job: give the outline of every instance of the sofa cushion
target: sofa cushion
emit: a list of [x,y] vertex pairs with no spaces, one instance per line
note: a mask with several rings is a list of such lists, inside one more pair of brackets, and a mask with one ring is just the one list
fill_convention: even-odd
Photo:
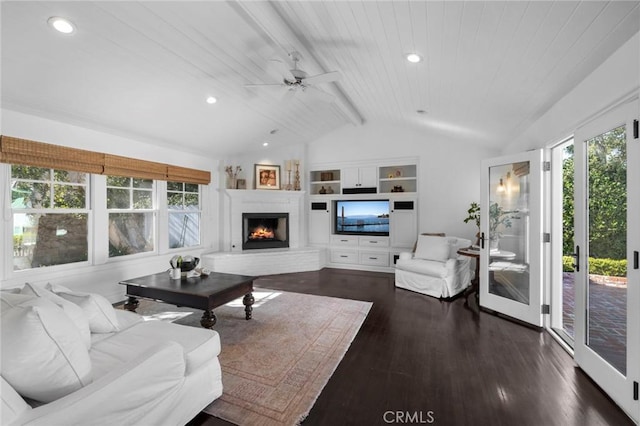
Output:
[[114,332],[119,330],[118,323],[113,307],[105,297],[99,294],[79,292],[73,291],[62,286],[48,284],[47,288],[59,296],[79,306],[84,312],[89,322],[90,331],[93,333],[107,333]]
[[46,298],[54,303],[61,308],[64,312],[73,322],[77,328],[88,350],[91,346],[91,340],[89,322],[82,308],[73,303],[68,301],[42,286],[26,283],[21,292],[23,294]]
[[449,259],[450,251],[450,247],[449,240],[445,237],[425,235],[419,235],[418,241],[415,253],[415,258],[421,259],[444,262]]
[[181,325],[160,321],[145,321],[133,325],[127,329],[114,334],[109,337],[93,344],[90,354],[94,369],[94,374],[98,377],[107,372],[114,367],[131,359],[152,346],[168,340],[179,343],[184,349],[187,375],[196,370],[202,365],[209,362],[220,353],[220,341],[218,333],[212,330]]
[[87,349],[78,330],[68,316],[55,304],[49,300],[39,297],[34,297],[1,313],[1,375],[18,393],[25,397],[42,402],[51,402],[79,389],[91,382],[91,363]]
[[396,268],[420,274],[443,278],[447,276],[447,263],[445,262],[421,259],[413,258],[415,259],[399,259],[396,264]]

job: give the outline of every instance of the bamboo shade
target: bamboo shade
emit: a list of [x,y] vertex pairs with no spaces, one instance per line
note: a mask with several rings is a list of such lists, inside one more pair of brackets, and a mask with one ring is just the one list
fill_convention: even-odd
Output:
[[194,169],[175,166],[167,165],[167,180],[170,181],[184,182],[198,184],[209,184],[211,181],[211,176],[210,172]]
[[75,171],[98,174],[103,173],[104,154],[95,152],[72,148],[38,142],[5,136],[0,136],[0,162],[7,163]]
[[151,179],[166,180],[167,170],[167,164],[159,163],[106,154],[104,156],[104,169],[103,174],[107,175],[139,178],[146,179]]
[[66,147],[1,135],[0,140],[0,162],[83,172],[97,174],[160,180],[167,180],[200,184],[209,184],[211,180],[210,172],[143,160]]

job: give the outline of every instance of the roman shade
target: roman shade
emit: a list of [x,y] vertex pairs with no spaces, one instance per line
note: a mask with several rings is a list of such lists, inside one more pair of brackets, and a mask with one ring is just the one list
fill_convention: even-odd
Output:
[[102,174],[114,176],[133,177],[147,179],[166,180],[167,166],[166,164],[152,162],[107,154],[105,154],[104,169]]
[[100,174],[103,172],[104,154],[95,152],[72,148],[38,142],[5,136],[0,136],[0,161],[6,163],[76,171],[88,173]]
[[211,182],[211,174],[207,171],[200,170],[120,156],[66,147],[2,135],[0,139],[0,162],[6,163],[76,171],[88,173],[150,179],[175,181],[206,185]]

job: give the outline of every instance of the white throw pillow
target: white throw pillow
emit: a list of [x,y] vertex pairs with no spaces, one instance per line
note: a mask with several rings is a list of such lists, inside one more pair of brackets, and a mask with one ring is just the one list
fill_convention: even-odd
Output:
[[446,237],[423,235],[419,235],[415,254],[415,258],[444,262],[448,260],[450,251],[449,241]]
[[79,306],[84,312],[89,322],[89,326],[92,333],[109,333],[119,331],[118,321],[113,306],[105,297],[98,294],[78,292],[72,291],[62,286],[47,284],[47,288],[59,296]]
[[4,313],[4,312],[29,300],[35,298],[35,296],[11,292],[4,292],[3,290],[0,294],[0,312]]
[[77,390],[91,382],[91,363],[88,351],[83,342],[78,330],[67,315],[59,307],[49,300],[39,297],[35,297],[2,313],[1,330],[1,357],[0,372],[3,378],[22,396],[41,402],[51,402]]
[[26,283],[21,294],[32,295],[45,298],[51,301],[61,308],[64,312],[73,322],[77,328],[88,350],[91,348],[91,341],[89,321],[82,308],[71,302],[57,295],[44,287]]

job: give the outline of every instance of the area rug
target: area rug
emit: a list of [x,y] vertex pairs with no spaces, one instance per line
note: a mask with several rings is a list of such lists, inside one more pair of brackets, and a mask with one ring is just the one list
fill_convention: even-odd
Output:
[[[220,334],[222,349],[219,359],[222,367],[223,395],[203,410],[207,413],[239,425],[298,425],[307,415],[321,391],[345,354],[372,306],[366,302],[261,289],[254,291],[253,320],[246,321],[241,299],[216,309],[217,323],[214,329]],[[201,313],[197,311],[189,315],[190,310],[162,304],[141,307],[139,311],[149,319],[171,320],[181,324],[199,326]]]

